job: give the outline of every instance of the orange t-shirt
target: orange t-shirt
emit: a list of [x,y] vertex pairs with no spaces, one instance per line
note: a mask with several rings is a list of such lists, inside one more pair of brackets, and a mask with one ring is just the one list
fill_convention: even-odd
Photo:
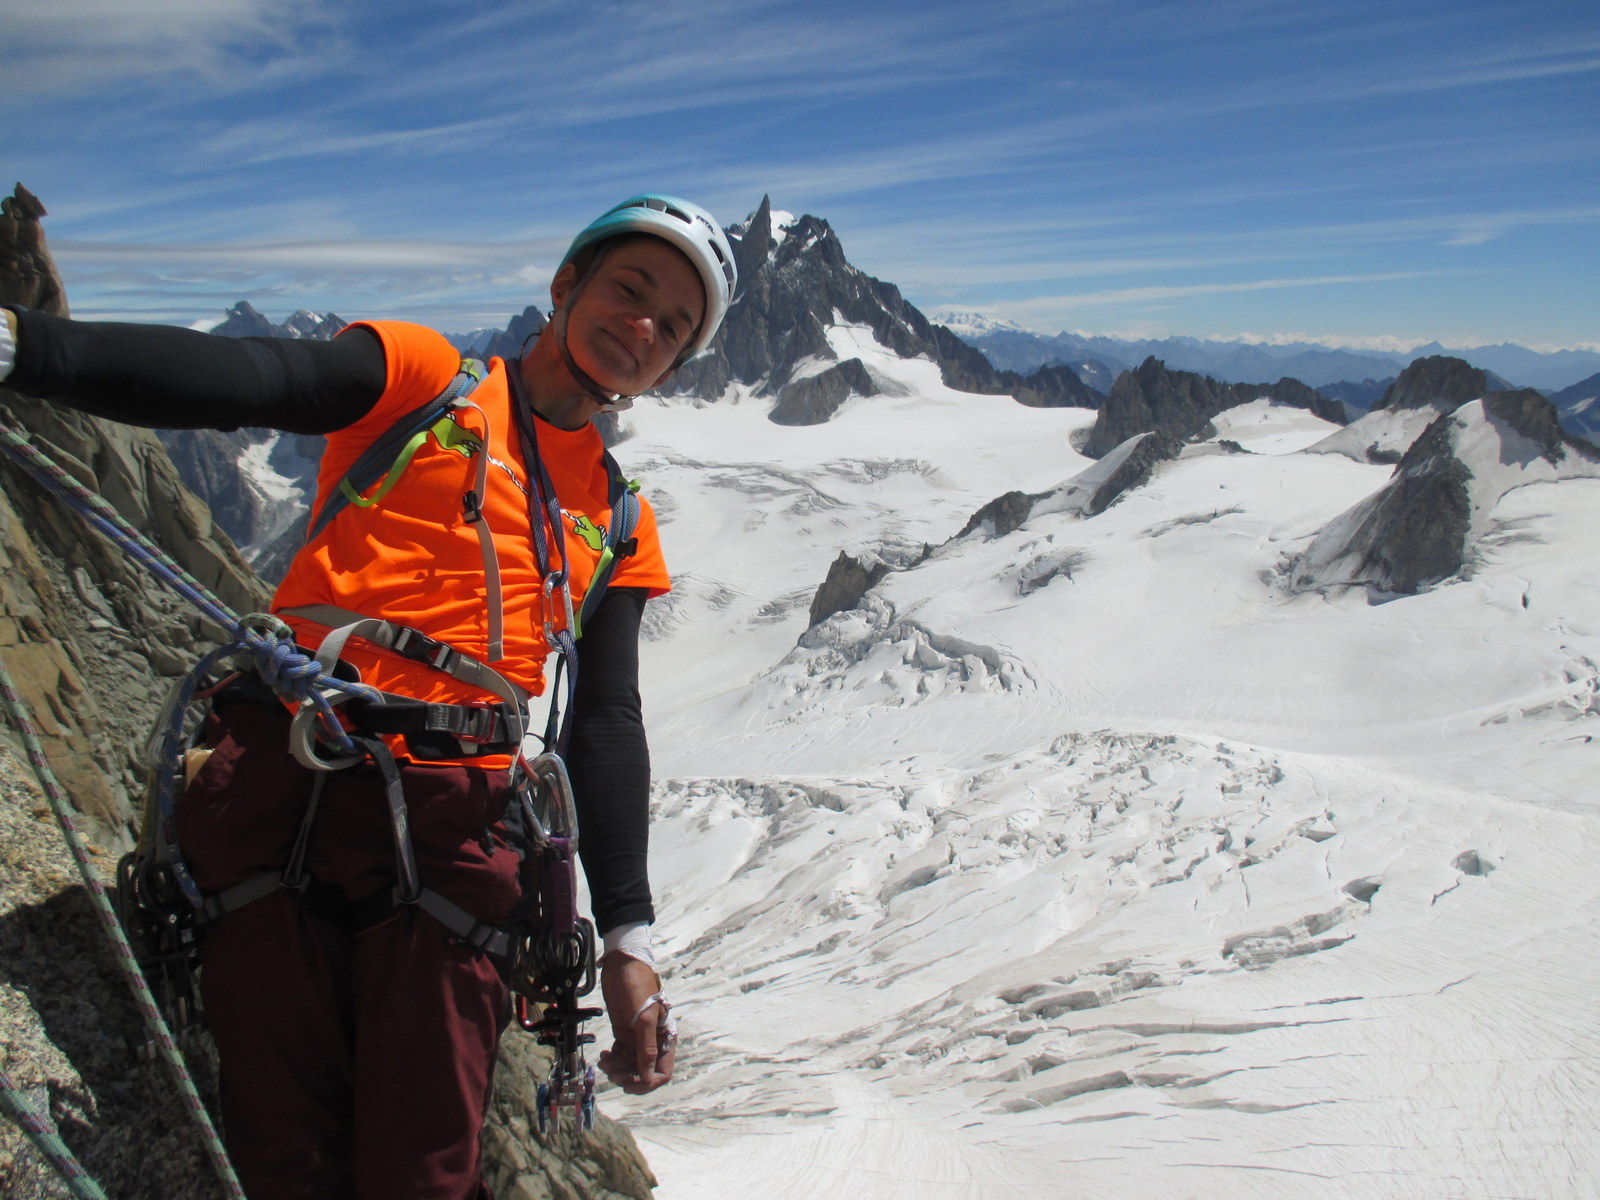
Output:
[[[546,614],[529,511],[527,476],[511,409],[512,397],[505,361],[496,357],[465,405],[449,414],[452,425],[430,431],[391,491],[375,506],[348,505],[297,554],[273,601],[274,611],[322,603],[417,629],[489,665],[533,694],[544,691],[545,620],[565,628],[565,608]],[[434,399],[459,372],[461,356],[438,332],[400,322],[362,323],[382,340],[387,362],[387,388],[373,409],[358,422],[330,434],[319,472],[315,512],[361,454],[401,417]],[[538,450],[560,502],[575,610],[580,606],[597,564],[611,515],[602,439],[590,424],[577,431],[563,430],[535,417]],[[430,702],[482,699],[485,694],[438,671],[352,639],[342,657],[360,670],[363,683]],[[487,586],[479,537],[463,513],[463,495],[475,485],[479,438],[490,454],[483,507],[498,555],[504,616],[504,658],[490,662]],[[617,562],[611,586],[643,587],[654,597],[670,589],[652,509],[641,497],[636,553]],[[313,646],[325,631],[322,626],[289,616],[298,638]],[[558,561],[560,539],[549,537],[551,561]]]

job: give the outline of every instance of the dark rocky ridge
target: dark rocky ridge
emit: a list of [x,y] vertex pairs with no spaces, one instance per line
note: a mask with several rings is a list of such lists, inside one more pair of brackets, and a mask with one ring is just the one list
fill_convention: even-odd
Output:
[[229,309],[223,321],[210,331],[216,334],[229,337],[272,337],[317,340],[329,340],[343,328],[346,322],[334,313],[318,314],[303,310],[294,311],[282,324],[275,324],[242,299]]
[[[785,423],[811,423],[792,420],[796,414],[819,412],[814,385],[798,382],[807,392],[792,398],[783,395],[800,363],[809,358],[837,361],[825,331],[836,319],[869,327],[875,340],[902,358],[927,357],[938,364],[948,386],[981,394],[1014,395],[1025,391],[1027,404],[1094,407],[1100,398],[1067,369],[1026,376],[997,372],[981,354],[941,326],[934,326],[891,285],[866,275],[848,263],[841,244],[826,221],[804,215],[787,228],[781,241],[774,237],[770,201],[767,197],[745,225],[729,230],[741,279],[734,304],[708,352],[685,365],[664,388],[670,394],[690,393],[714,399],[733,381],[757,388],[760,394],[776,396]],[[874,394],[860,389],[856,379],[851,394]]]
[[769,414],[769,419],[778,425],[797,426],[824,424],[851,396],[869,396],[878,394],[879,389],[858,357],[839,362],[817,374],[793,381],[783,389]]
[[1196,373],[1172,370],[1154,357],[1146,359],[1138,368],[1119,376],[1101,409],[1082,452],[1098,459],[1133,435],[1158,431],[1180,442],[1208,434],[1210,420],[1230,408],[1268,396],[1278,402],[1301,407],[1330,422],[1344,424],[1344,407],[1294,379],[1285,378],[1274,384],[1227,384]]
[[885,563],[851,555],[842,551],[830,566],[825,580],[814,595],[809,612],[808,627],[813,627],[837,613],[855,608],[870,590],[890,572],[890,566]]
[[1511,385],[1491,373],[1472,366],[1462,359],[1446,356],[1433,356],[1417,360],[1405,368],[1373,406],[1372,411],[1418,408],[1432,406],[1453,408],[1498,390],[1511,390]]
[[[47,1104],[63,1136],[110,1195],[122,1200],[208,1200],[220,1192],[191,1120],[161,1066],[134,1059],[128,1041],[139,1037],[140,1021],[52,818],[19,758],[8,725],[0,735],[0,1028],[4,1028],[5,1069],[25,1095]],[[14,468],[0,459],[0,653],[41,733],[44,751],[88,834],[100,882],[109,885],[117,855],[130,846],[145,764],[142,747],[172,677],[187,670],[212,641],[188,608]],[[92,488],[238,613],[266,607],[270,594],[185,486],[155,435],[32,400],[0,387],[0,417],[28,431],[45,451]],[[593,1136],[536,1136],[532,1091],[545,1069],[534,1039],[511,1033],[503,1050],[485,1143],[488,1174],[500,1200],[648,1200],[654,1181],[627,1130],[602,1115]],[[0,298],[64,315],[67,305],[38,221],[45,209],[22,188],[0,206]],[[0,1195],[19,1199],[67,1194],[12,1121],[0,1118]]]
[[1454,454],[1446,418],[1435,421],[1405,454],[1394,476],[1361,522],[1350,532],[1349,547],[1361,547],[1353,578],[1384,590],[1409,595],[1458,573],[1464,559],[1471,518],[1471,469]]
[[1527,469],[1529,452],[1517,439],[1532,443],[1532,455],[1554,466],[1567,463],[1573,474],[1600,475],[1600,449],[1563,431],[1551,403],[1532,389],[1500,390],[1481,396],[1484,419],[1501,432],[1500,445],[1490,459],[1463,460],[1456,442],[1461,404],[1452,401],[1472,380],[1453,366],[1431,367],[1426,378],[1449,392],[1431,399],[1417,380],[1406,399],[1407,407],[1448,407],[1407,449],[1385,487],[1331,523],[1292,567],[1292,586],[1299,590],[1322,586],[1366,586],[1380,593],[1412,595],[1460,574],[1467,567],[1473,550],[1475,504],[1492,506],[1497,495],[1476,495],[1479,473],[1519,464]]

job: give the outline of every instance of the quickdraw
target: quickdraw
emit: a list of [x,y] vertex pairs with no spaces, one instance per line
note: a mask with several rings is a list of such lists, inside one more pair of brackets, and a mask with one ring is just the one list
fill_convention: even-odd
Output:
[[594,1125],[595,1070],[585,1060],[582,1047],[594,1043],[594,1035],[581,1032],[584,1022],[604,1014],[602,1009],[581,1007],[578,1000],[592,991],[596,981],[595,933],[591,923],[576,913],[577,820],[571,785],[561,757],[546,753],[528,765],[533,789],[525,798],[524,817],[530,829],[531,852],[538,860],[534,930],[523,938],[511,977],[519,1025],[553,1050],[555,1058],[549,1080],[537,1089],[537,1114],[540,1131],[559,1127],[561,1109],[570,1101],[576,1122],[585,1130]]

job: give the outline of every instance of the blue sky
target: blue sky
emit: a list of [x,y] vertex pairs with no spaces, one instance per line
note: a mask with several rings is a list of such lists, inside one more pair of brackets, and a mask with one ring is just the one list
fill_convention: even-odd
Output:
[[1096,0],[770,3],[758,0],[551,3],[544,0],[5,0],[0,7],[0,183],[22,180],[51,210],[45,226],[77,316],[189,322],[213,317],[242,297],[277,319],[296,308],[419,320],[452,331],[500,324],[530,301],[544,303],[550,274],[572,233],[609,204],[647,187],[697,199],[730,224],[770,194],[776,208],[827,218],[855,266],[898,285],[920,308],[976,310],[1044,331],[1296,339],[1385,348],[1430,341],[1600,347],[1600,15],[1594,0],[1100,2]]

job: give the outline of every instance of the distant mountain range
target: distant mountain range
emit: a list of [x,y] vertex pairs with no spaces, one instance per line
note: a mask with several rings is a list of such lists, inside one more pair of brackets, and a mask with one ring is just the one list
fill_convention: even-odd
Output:
[[1173,368],[1198,372],[1222,382],[1242,383],[1289,376],[1318,388],[1343,382],[1386,381],[1417,359],[1442,355],[1454,356],[1518,384],[1547,392],[1566,388],[1600,371],[1600,353],[1573,349],[1544,353],[1511,343],[1467,348],[1448,348],[1435,341],[1400,353],[1384,353],[1306,343],[1267,344],[1182,337],[1136,340],[1062,332],[1052,336],[974,314],[946,311],[933,317],[980,351],[998,368],[1027,373],[1047,365],[1069,365],[1097,390],[1108,390],[1109,379],[1153,356]]
[[[1003,396],[1034,407],[1074,406],[1099,410],[1094,454],[1104,454],[1123,440],[1161,425],[1181,441],[1225,409],[1266,395],[1340,423],[1388,405],[1390,388],[1412,363],[1445,357],[1437,345],[1419,346],[1405,355],[1386,355],[1307,344],[1273,346],[1182,337],[1142,341],[1063,333],[1050,337],[974,315],[943,313],[933,321],[907,302],[894,285],[866,275],[850,264],[836,235],[823,219],[776,212],[765,198],[751,218],[729,229],[739,265],[740,289],[726,322],[707,352],[677,371],[667,390],[712,402],[741,390],[770,401],[769,419],[780,425],[822,424],[852,400],[905,391],[896,380],[875,375],[877,359],[863,347],[885,347],[898,359],[930,361],[944,384],[958,391]],[[304,503],[312,490],[322,447],[318,438],[247,431],[165,430],[158,433],[189,485],[210,500],[214,513],[263,578],[278,578],[299,543]],[[1562,426],[1571,434],[1594,438],[1600,431],[1600,355],[1576,350],[1544,355],[1513,344],[1455,352],[1453,358],[1478,376],[1453,403],[1519,387],[1563,388],[1550,397]],[[346,323],[338,315],[299,311],[277,324],[240,300],[211,331],[224,336],[333,337]],[[544,326],[544,315],[531,305],[504,329],[445,334],[464,355],[511,357]]]

